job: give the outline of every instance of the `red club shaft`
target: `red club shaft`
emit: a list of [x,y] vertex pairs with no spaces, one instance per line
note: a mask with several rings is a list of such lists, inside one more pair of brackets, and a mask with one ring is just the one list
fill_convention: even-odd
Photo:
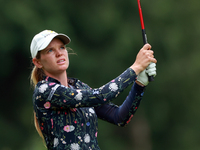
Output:
[[142,29],[145,29],[143,18],[142,10],[141,7],[140,0],[137,0],[138,4],[139,12],[140,20]]
[[[143,18],[142,11],[141,7],[140,0],[137,0],[138,4],[139,12],[140,19],[142,31],[143,41],[144,45],[145,44],[149,43],[147,42],[147,38],[146,34],[145,29]],[[154,81],[154,77],[152,76],[148,76],[148,78],[149,82]]]
[[144,45],[145,44],[149,43],[147,41],[147,37],[144,24],[142,12],[140,1],[141,0],[137,0],[138,4],[139,12],[140,19],[142,31],[143,41]]

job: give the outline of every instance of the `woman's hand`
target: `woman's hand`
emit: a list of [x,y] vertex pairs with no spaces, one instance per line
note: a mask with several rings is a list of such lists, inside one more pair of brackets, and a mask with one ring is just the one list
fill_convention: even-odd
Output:
[[145,44],[138,53],[136,57],[136,59],[134,63],[130,68],[134,70],[137,76],[140,72],[141,72],[147,68],[147,67],[151,62],[156,63],[157,63],[157,60],[155,59],[153,54],[155,53],[151,50],[149,49],[151,49],[151,45],[149,44]]
[[137,78],[136,82],[137,81],[136,83],[142,86],[146,86],[150,83],[149,82],[148,76],[152,76],[155,77],[157,73],[156,72],[156,64],[154,63],[150,63],[147,68],[138,74]]

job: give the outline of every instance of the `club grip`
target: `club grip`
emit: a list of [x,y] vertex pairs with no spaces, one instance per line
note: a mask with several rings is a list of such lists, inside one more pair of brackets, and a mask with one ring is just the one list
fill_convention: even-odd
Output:
[[[142,31],[143,43],[145,44],[149,43],[147,41],[147,36],[145,30],[146,29],[142,29]],[[154,81],[154,77],[153,76],[149,76],[148,74],[148,81],[150,82]]]
[[142,29],[142,33],[143,41],[144,45],[148,43],[147,41],[147,37],[145,29]]
[[152,76],[148,76],[148,81],[150,82],[154,81],[154,77]]

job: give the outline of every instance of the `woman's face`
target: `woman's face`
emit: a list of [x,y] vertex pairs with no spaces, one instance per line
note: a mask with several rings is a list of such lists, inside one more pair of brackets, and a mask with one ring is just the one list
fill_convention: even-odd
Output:
[[39,62],[41,65],[44,72],[47,76],[50,75],[57,75],[61,73],[67,69],[69,65],[68,53],[65,47],[65,46],[61,40],[57,38],[54,38],[46,48],[40,52],[40,57]]

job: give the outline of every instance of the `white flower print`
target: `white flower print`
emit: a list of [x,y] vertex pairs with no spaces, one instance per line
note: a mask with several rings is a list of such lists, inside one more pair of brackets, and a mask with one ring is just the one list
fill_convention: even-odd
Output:
[[54,138],[54,147],[57,147],[59,143],[58,138]]
[[79,150],[80,148],[79,144],[77,143],[72,143],[70,149],[73,150]]
[[64,141],[61,142],[64,144],[66,144],[66,142]]
[[90,138],[89,134],[86,134],[84,137],[84,142],[86,143],[90,143]]
[[47,84],[42,84],[39,88],[39,92],[42,93],[44,93],[46,90],[48,86]]
[[94,91],[93,89],[93,94],[96,95],[94,94],[99,94],[99,91],[95,89]]
[[118,81],[121,81],[121,77],[120,78],[119,76]]
[[76,100],[82,100],[82,93],[80,91],[82,90],[77,90],[78,93],[75,97]]
[[71,132],[75,130],[75,127],[72,125],[66,125],[68,126],[64,126],[64,131],[69,132]]
[[88,119],[88,113],[85,113],[85,115]]
[[65,144],[66,144],[66,141],[65,141],[61,138],[62,143]]
[[94,109],[90,108],[89,107],[89,112],[93,114],[95,113]]
[[109,89],[112,91],[114,91],[114,92],[118,90],[118,85],[116,83],[112,83],[109,85]]
[[78,136],[78,138],[80,141],[81,143],[82,141],[82,140],[81,136]]

